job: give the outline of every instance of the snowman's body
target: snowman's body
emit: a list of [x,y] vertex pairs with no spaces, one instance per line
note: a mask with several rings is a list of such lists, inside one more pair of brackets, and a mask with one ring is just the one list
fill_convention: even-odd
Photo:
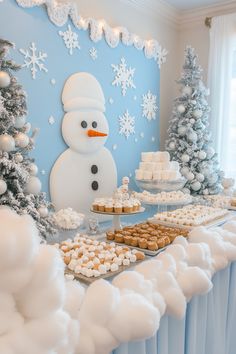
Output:
[[[90,155],[80,154],[68,148],[64,153],[62,153],[56,162],[52,170],[50,179],[51,183],[50,187],[52,200],[57,210],[64,208],[70,207],[79,212],[87,213],[95,198],[100,197],[108,197],[112,195],[116,186],[117,175],[116,174],[116,167],[112,156],[109,150],[104,147],[98,151]],[[94,190],[92,186],[96,186],[97,182],[98,189]],[[93,173],[92,170],[95,172],[97,167],[97,173]]]
[[117,186],[117,172],[115,163],[109,150],[104,147],[109,131],[108,123],[104,115],[105,107],[105,100],[102,89],[95,77],[87,73],[79,73],[71,76],[67,81],[63,90],[62,99],[64,106],[65,114],[62,125],[62,134],[65,141],[69,148],[59,156],[52,169],[50,177],[50,188],[51,198],[56,210],[64,208],[70,207],[79,212],[88,213],[95,198],[100,197],[111,197]]

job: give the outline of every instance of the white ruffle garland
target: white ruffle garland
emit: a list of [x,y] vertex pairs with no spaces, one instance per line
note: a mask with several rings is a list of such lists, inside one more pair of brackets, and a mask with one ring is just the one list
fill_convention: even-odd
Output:
[[74,1],[68,0],[61,2],[57,0],[16,0],[19,6],[28,8],[31,7],[45,5],[48,13],[49,19],[57,26],[64,26],[70,17],[76,28],[83,30],[90,30],[90,37],[92,41],[97,42],[101,40],[104,36],[106,41],[111,48],[116,48],[121,41],[124,45],[129,46],[133,45],[136,49],[144,51],[146,58],[155,60],[160,68],[162,64],[166,62],[168,51],[160,45],[158,41],[153,39],[149,40],[144,40],[135,34],[130,33],[125,27],[118,27],[112,28],[103,20],[98,20],[91,18],[83,19],[78,13],[76,5]]
[[172,245],[157,256],[136,266],[133,270],[123,272],[113,279],[112,283],[104,280],[97,280],[86,289],[77,282],[64,280],[64,265],[56,248],[39,242],[38,232],[31,218],[27,215],[19,216],[13,211],[7,208],[0,208],[1,229],[0,234],[0,353],[49,354],[108,354],[123,342],[146,339],[154,335],[159,327],[160,319],[165,313],[180,318],[184,317],[187,303],[195,295],[205,294],[212,289],[211,279],[214,273],[224,268],[232,261],[236,261],[236,219],[232,219],[222,227],[211,229],[199,227],[190,232],[188,241],[182,237],[177,237]]

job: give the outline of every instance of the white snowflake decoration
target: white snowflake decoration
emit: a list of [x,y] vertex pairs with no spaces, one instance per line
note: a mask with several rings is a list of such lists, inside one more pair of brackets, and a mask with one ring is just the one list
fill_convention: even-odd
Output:
[[56,80],[53,78],[54,79],[50,79],[52,80],[50,81],[52,85],[55,85],[56,84]]
[[49,124],[52,125],[55,123],[55,118],[52,116],[51,115],[48,119]]
[[109,98],[109,103],[112,105],[114,102],[113,98]]
[[123,135],[128,139],[131,134],[135,134],[135,117],[130,116],[128,110],[123,114],[124,115],[119,117],[119,121],[120,127],[119,134]]
[[114,151],[117,150],[117,144],[114,144],[112,148],[113,148]]
[[152,137],[151,140],[153,142],[155,142],[155,137]]
[[38,71],[43,71],[47,73],[48,71],[46,67],[44,65],[45,59],[47,58],[47,54],[41,51],[40,50],[37,54],[37,49],[35,44],[33,41],[30,46],[29,49],[23,50],[25,49],[19,49],[20,53],[24,55],[25,59],[24,62],[23,67],[30,68],[33,80],[34,79],[36,79],[36,74]]
[[134,139],[136,143],[138,142],[138,138],[136,138]]
[[113,86],[121,86],[122,94],[124,96],[125,96],[128,88],[136,88],[133,81],[135,70],[135,68],[128,67],[130,68],[128,70],[127,65],[125,59],[126,58],[121,58],[121,63],[118,65],[111,64],[113,65],[111,65],[115,74],[116,74],[114,81],[112,83]]
[[44,175],[46,174],[46,171],[45,170],[41,170],[41,174]]
[[156,118],[156,113],[158,109],[156,102],[157,98],[157,97],[150,92],[150,89],[146,95],[143,95],[143,103],[140,105],[143,107],[143,111],[142,116],[148,119],[149,121],[153,119],[155,120]]
[[144,133],[142,131],[140,134],[141,139],[142,138],[144,138]]
[[161,66],[161,65],[165,63],[167,59],[167,57],[168,51],[164,48],[163,48],[160,46],[159,45],[155,59],[156,60],[160,70]]
[[75,32],[73,32],[70,25],[68,25],[68,27],[67,31],[63,32],[64,31],[59,31],[59,35],[63,38],[66,48],[69,49],[69,54],[72,55],[74,49],[81,49],[79,45],[78,36],[79,35]]
[[97,48],[92,47],[89,52],[92,59],[95,60],[98,58],[98,53],[96,49]]

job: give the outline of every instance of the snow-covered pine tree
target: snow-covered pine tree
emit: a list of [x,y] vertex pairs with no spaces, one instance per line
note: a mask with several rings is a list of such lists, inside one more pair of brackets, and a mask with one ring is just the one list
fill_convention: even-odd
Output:
[[33,159],[29,158],[29,153],[34,147],[34,140],[35,130],[31,138],[27,135],[31,128],[30,123],[26,123],[27,108],[26,103],[26,95],[21,86],[13,75],[13,72],[19,70],[21,67],[11,60],[5,59],[9,49],[14,46],[6,40],[0,39],[0,205],[5,205],[11,207],[19,214],[30,214],[36,222],[37,226],[42,237],[44,237],[55,232],[48,216],[48,210],[52,205],[46,201],[45,193],[41,193],[41,183],[37,176],[38,168]]
[[175,99],[173,111],[168,131],[169,138],[166,142],[166,148],[169,152],[172,159],[179,162],[181,166],[181,172],[187,179],[186,188],[193,194],[215,194],[220,193],[222,173],[219,169],[218,159],[211,141],[211,135],[208,128],[209,124],[208,120],[210,109],[206,97],[209,93],[202,81],[202,68],[197,64],[198,59],[193,48],[189,46],[185,49],[185,61],[183,67],[183,71],[181,79],[176,82],[181,85],[181,96]]

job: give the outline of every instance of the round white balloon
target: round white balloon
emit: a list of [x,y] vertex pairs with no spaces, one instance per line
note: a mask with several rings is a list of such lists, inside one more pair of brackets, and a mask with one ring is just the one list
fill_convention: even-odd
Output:
[[26,117],[24,115],[23,117],[19,117],[15,118],[15,125],[14,123],[15,128],[20,129],[24,126],[26,121]]
[[15,137],[15,142],[16,146],[20,147],[21,148],[25,148],[29,143],[29,137],[25,134],[21,132],[19,132]]
[[11,81],[10,77],[8,73],[4,71],[0,71],[0,88],[5,88],[9,86],[10,85],[10,81]]
[[186,110],[184,105],[182,104],[181,104],[177,106],[177,111],[180,113],[184,113],[185,111]]
[[41,181],[39,180],[40,179],[34,176],[31,176],[29,179],[27,184],[25,188],[25,192],[28,194],[32,194],[36,195],[40,193],[41,189]]
[[189,162],[190,158],[189,155],[185,154],[183,154],[181,158],[182,161],[186,163]]
[[184,93],[182,94],[191,95],[192,93],[192,88],[189,86],[184,86],[182,92]]
[[15,141],[13,137],[7,134],[4,134],[0,135],[0,150],[7,152],[10,152],[14,150],[15,148]]
[[49,212],[47,207],[43,206],[41,206],[38,210],[39,213],[42,218],[44,218],[48,216]]
[[0,180],[0,195],[4,194],[7,190],[7,185],[5,181],[1,179]]
[[205,159],[207,155],[205,151],[201,150],[201,152],[200,150],[198,155],[199,159],[204,160]]
[[29,165],[29,172],[32,176],[36,176],[38,172],[38,168],[36,164],[32,163]]
[[195,182],[191,184],[191,186],[192,190],[197,191],[199,191],[201,188],[201,183],[199,181],[195,181]]

